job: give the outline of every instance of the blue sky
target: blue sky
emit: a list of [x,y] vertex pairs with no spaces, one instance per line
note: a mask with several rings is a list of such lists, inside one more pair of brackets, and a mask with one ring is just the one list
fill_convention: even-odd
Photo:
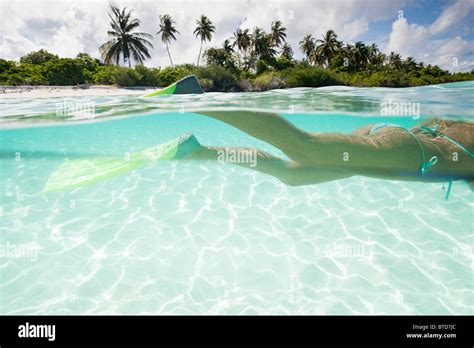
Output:
[[[200,42],[192,35],[196,18],[205,13],[216,25],[217,31],[212,42],[206,46],[218,46],[238,28],[252,28],[257,25],[269,30],[271,22],[279,18],[287,28],[288,40],[298,59],[302,56],[298,44],[304,35],[309,33],[318,38],[328,29],[334,29],[341,39],[347,42],[363,41],[369,43],[376,42],[384,52],[396,51],[404,56],[412,56],[427,63],[437,64],[450,71],[467,71],[474,68],[473,24],[474,20],[474,0],[292,0],[140,0],[41,0],[0,0],[2,19],[0,26],[0,57],[10,59],[17,59],[27,52],[43,48],[63,56],[72,57],[81,52],[86,52],[95,57],[99,57],[98,47],[107,40],[109,4],[134,9],[134,15],[142,21],[141,30],[154,34],[157,30],[158,14],[170,13],[175,19],[181,35],[170,47],[175,63],[196,62]],[[153,40],[155,48],[152,52],[152,59],[145,63],[149,66],[165,66],[169,64],[165,48],[156,36]]]
[[[457,1],[449,0],[420,0],[418,1],[409,3],[405,6],[401,7],[404,16],[410,21],[419,25],[428,26],[436,20],[449,6],[454,4]],[[377,41],[378,37],[386,36],[391,32],[392,24],[398,17],[398,12],[392,15],[392,17],[387,20],[372,22],[369,27],[369,31],[364,34],[360,37],[360,40],[365,41]],[[472,41],[474,37],[473,31],[474,15],[472,12],[465,20],[458,23],[454,22],[452,28],[443,35],[445,37],[460,35],[464,38]]]

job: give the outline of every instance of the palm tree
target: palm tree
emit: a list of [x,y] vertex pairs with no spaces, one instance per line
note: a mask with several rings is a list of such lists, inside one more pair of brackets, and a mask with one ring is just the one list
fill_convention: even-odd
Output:
[[388,58],[389,62],[390,67],[391,67],[397,70],[400,70],[402,66],[402,60],[400,55],[392,51],[390,54],[389,59]]
[[382,52],[379,52],[378,56],[378,60],[380,64],[380,66],[384,66],[384,65],[388,64],[388,56]]
[[316,50],[318,49],[316,47],[310,54],[310,55],[308,58],[309,63],[313,65],[319,65],[324,66],[326,63],[326,58],[322,55],[320,51]]
[[233,35],[233,47],[237,46],[237,47],[240,51],[244,53],[244,60],[247,56],[247,52],[249,48],[251,45],[251,38],[249,34],[249,29],[238,29]]
[[357,42],[354,47],[352,53],[353,61],[355,65],[358,69],[362,69],[365,68],[370,59],[370,55],[368,46],[367,46],[362,42]]
[[256,26],[251,36],[253,49],[253,54],[257,60],[260,59],[269,59],[277,55],[277,53],[272,42],[272,38],[271,34],[267,34],[265,31]]
[[259,57],[262,59],[270,59],[276,56],[277,52],[272,42],[271,34],[265,34],[261,39],[259,45]]
[[206,15],[201,15],[200,19],[196,21],[196,27],[193,33],[194,33],[196,37],[200,37],[201,43],[197,62],[197,66],[199,66],[199,62],[202,50],[202,48],[203,42],[207,41],[211,41],[212,37],[212,35],[215,31],[215,27]]
[[231,44],[229,39],[226,39],[223,43],[222,49],[223,48],[225,52],[230,54],[234,52],[234,50],[232,44]]
[[260,56],[262,51],[263,51],[263,47],[265,44],[264,42],[266,34],[261,28],[257,27],[255,27],[252,34],[250,35],[251,41],[251,45],[256,56]]
[[380,62],[378,60],[380,51],[379,50],[377,44],[373,43],[372,45],[368,46],[369,63],[376,65]]
[[[346,61],[349,65],[353,66],[355,65],[354,60],[354,52],[355,48],[353,44],[349,43],[347,43],[347,44],[340,48],[343,56],[346,60]],[[349,66],[347,65],[345,64],[345,66]]]
[[256,65],[258,58],[254,52],[252,50],[248,56],[244,58],[243,63],[243,69],[247,71],[256,66]]
[[321,57],[324,61],[326,67],[329,67],[332,58],[341,47],[341,42],[337,40],[337,36],[333,30],[328,30],[324,36],[323,34],[323,39],[318,39],[316,42],[316,55]]
[[281,56],[287,58],[288,60],[292,60],[293,58],[293,51],[291,47],[288,43],[285,42],[282,47]]
[[404,69],[409,72],[417,68],[418,64],[414,58],[410,56],[411,57],[407,57],[402,63]]
[[377,45],[378,44],[373,43],[372,45],[368,46],[369,59],[369,63],[374,66],[377,67],[381,67],[384,63],[386,59],[386,55],[381,52],[380,51]]
[[286,34],[286,28],[282,26],[282,22],[278,20],[271,23],[271,31],[270,35],[271,39],[271,42],[274,46],[279,47],[285,40],[287,35]]
[[151,42],[147,40],[152,38],[151,34],[140,32],[134,32],[133,30],[139,27],[140,23],[139,19],[131,19],[131,15],[132,9],[127,12],[125,7],[120,11],[117,7],[111,6],[112,14],[109,14],[110,24],[113,30],[107,31],[108,35],[114,37],[99,47],[103,61],[107,64],[110,64],[113,60],[118,65],[120,60],[120,56],[122,56],[124,62],[128,62],[128,65],[131,66],[131,57],[137,62],[142,63],[146,58],[150,58],[149,47],[153,48]]
[[166,46],[168,54],[172,67],[174,66],[173,63],[170,53],[168,44],[172,41],[170,40],[176,40],[176,34],[180,34],[179,33],[174,26],[175,21],[173,20],[172,19],[170,15],[166,14],[164,15],[160,15],[159,18],[160,22],[159,27],[159,31],[155,34],[161,34],[161,38],[162,42],[166,44]]
[[310,60],[311,53],[314,51],[315,47],[315,39],[311,36],[313,35],[309,34],[305,36],[302,41],[299,42],[300,46],[300,50],[301,50],[303,54],[305,54],[308,61]]

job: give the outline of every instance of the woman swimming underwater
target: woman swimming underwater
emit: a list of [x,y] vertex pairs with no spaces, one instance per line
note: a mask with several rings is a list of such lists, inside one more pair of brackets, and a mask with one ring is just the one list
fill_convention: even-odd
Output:
[[422,125],[406,129],[393,124],[370,124],[356,130],[352,134],[336,133],[309,133],[296,127],[276,113],[241,111],[199,111],[199,114],[224,122],[280,149],[290,160],[284,160],[257,149],[238,147],[214,147],[201,145],[193,135],[188,134],[159,145],[120,157],[98,157],[65,161],[50,177],[45,186],[44,192],[63,190],[90,184],[109,179],[159,160],[220,160],[222,153],[232,152],[238,158],[244,158],[250,154],[254,155],[253,161],[229,161],[275,177],[288,185],[296,186],[317,184],[358,175],[393,180],[436,182],[449,181],[446,199],[449,194],[453,180],[466,180],[473,189],[474,178],[474,155],[471,150],[474,146],[474,123],[434,120],[427,121]]
[[[279,148],[291,160],[283,160],[257,149],[257,161],[252,165],[244,163],[238,164],[276,177],[286,184],[295,186],[316,184],[350,177],[358,175],[395,180],[434,182],[445,181],[466,180],[472,188],[474,176],[474,154],[471,150],[474,146],[474,124],[470,123],[439,120],[429,120],[422,125],[407,129],[391,124],[370,124],[355,130],[352,134],[334,133],[309,133],[296,127],[282,117],[274,113],[245,111],[200,111],[199,114],[219,120],[237,128],[252,136]],[[235,152],[249,152],[250,148],[236,148],[206,147],[202,146],[183,157],[187,159],[217,159],[219,152],[231,149]]]

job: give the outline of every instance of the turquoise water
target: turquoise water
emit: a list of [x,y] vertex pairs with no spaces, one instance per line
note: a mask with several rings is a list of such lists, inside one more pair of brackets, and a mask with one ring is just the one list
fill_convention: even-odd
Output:
[[[144,100],[129,96],[33,99],[1,97],[1,193],[0,314],[353,314],[430,314],[435,313],[474,314],[473,263],[473,194],[464,182],[455,183],[449,200],[445,201],[441,183],[426,184],[355,177],[317,185],[290,187],[270,176],[229,164],[177,161],[158,162],[97,184],[60,192],[43,193],[47,179],[65,160],[94,156],[119,156],[155,145],[190,131],[203,145],[255,147],[285,158],[279,150],[223,123],[197,115],[198,109],[258,109],[278,112],[297,126],[309,131],[328,132],[349,132],[368,123],[391,122],[410,127],[431,116],[470,120],[474,116],[472,101],[474,82],[462,83],[405,89],[361,89],[345,87],[288,90],[249,94],[212,94]],[[420,104],[420,117],[380,115],[381,103],[388,101]],[[57,107],[66,103],[94,105],[94,115],[57,115]]]

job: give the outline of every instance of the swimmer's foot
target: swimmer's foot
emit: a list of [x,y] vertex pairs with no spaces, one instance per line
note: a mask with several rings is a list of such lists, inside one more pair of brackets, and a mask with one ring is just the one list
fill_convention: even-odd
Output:
[[164,143],[124,156],[116,157],[96,157],[72,160],[67,160],[56,169],[49,178],[45,186],[44,192],[58,191],[70,189],[92,184],[115,177],[145,166],[153,162],[167,160],[180,159],[197,149],[202,147],[194,136],[190,132]]
[[470,186],[471,191],[474,191],[474,180],[470,180],[468,181],[467,181],[469,188]]
[[175,155],[173,159],[180,159],[185,157],[192,152],[197,149],[202,147],[198,140],[196,138],[192,133],[187,133],[183,135],[178,139],[178,148]]
[[134,160],[156,161],[160,160],[164,160],[181,159],[194,150],[201,147],[200,143],[198,141],[193,134],[189,133],[185,133],[185,134],[161,144],[160,144],[132,154],[131,157]]

